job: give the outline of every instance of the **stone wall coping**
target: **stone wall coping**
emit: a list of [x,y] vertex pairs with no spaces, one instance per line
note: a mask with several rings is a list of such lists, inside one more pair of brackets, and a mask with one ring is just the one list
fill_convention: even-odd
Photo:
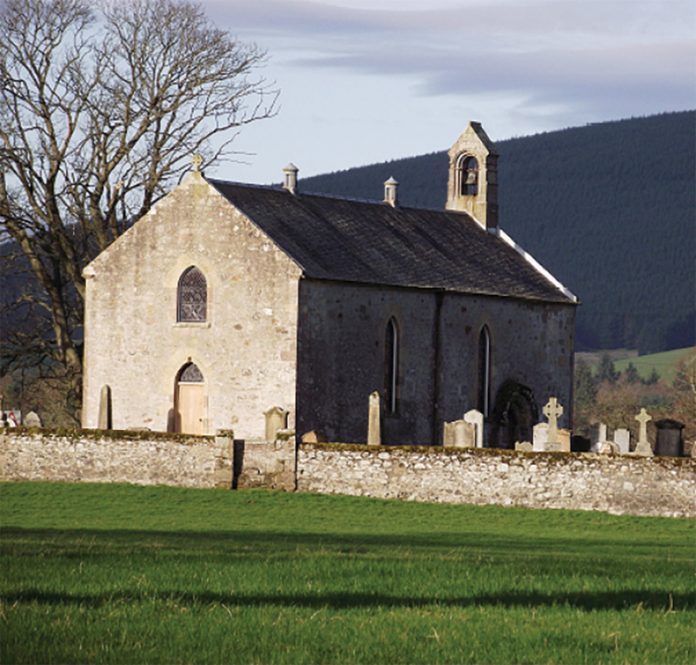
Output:
[[660,456],[646,457],[634,455],[602,454],[595,453],[554,451],[538,452],[530,452],[493,448],[461,448],[437,446],[389,445],[372,445],[352,443],[320,442],[300,442],[297,449],[304,451],[317,450],[331,452],[355,452],[377,454],[385,452],[389,453],[404,454],[444,455],[458,457],[494,457],[510,459],[534,459],[546,462],[553,461],[561,464],[574,461],[607,461],[631,464],[658,464],[669,468],[678,467],[692,468],[696,472],[696,459],[688,457],[676,457]]
[[214,440],[215,435],[198,435],[142,430],[111,430],[56,428],[52,429],[44,428],[29,428],[20,426],[15,428],[5,428],[0,431],[0,435],[12,437],[41,435],[43,437],[52,439],[63,438],[76,440],[87,438],[94,440],[104,439],[135,442],[152,440],[169,441],[187,445],[193,445]]

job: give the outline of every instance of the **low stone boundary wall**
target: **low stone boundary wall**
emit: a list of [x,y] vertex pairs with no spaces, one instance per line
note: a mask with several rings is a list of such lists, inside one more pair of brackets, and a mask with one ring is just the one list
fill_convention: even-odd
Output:
[[234,488],[242,489],[258,487],[291,491],[295,489],[296,477],[295,470],[296,450],[294,437],[273,442],[259,441],[236,441],[234,448]]
[[232,431],[221,431],[215,436],[194,436],[145,432],[85,430],[70,431],[19,429],[0,431],[0,480],[27,480],[107,482],[194,487],[258,487],[431,502],[596,510],[617,514],[688,517],[696,518],[696,460],[691,458],[643,457],[562,453],[529,453],[489,449],[373,446],[345,444],[303,443],[296,448],[293,437],[273,442],[234,441]]
[[51,481],[120,482],[145,485],[167,485],[189,487],[232,487],[233,440],[231,434],[221,431],[215,436],[195,436],[146,432],[87,430],[54,430],[10,429],[0,432],[0,480],[44,480]]
[[364,496],[430,502],[458,503],[606,511],[610,513],[652,516],[696,517],[696,460],[688,458],[637,458],[622,456],[557,453],[527,453],[489,449],[424,448],[303,443],[299,446],[297,462],[297,489],[301,491]]

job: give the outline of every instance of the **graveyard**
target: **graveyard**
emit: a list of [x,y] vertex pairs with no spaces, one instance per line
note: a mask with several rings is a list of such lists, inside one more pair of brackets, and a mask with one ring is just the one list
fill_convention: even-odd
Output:
[[[309,431],[300,437],[288,427],[289,411],[275,405],[263,411],[263,438],[239,439],[232,430],[218,430],[214,436],[151,432],[147,430],[120,431],[111,429],[108,391],[102,391],[98,430],[49,430],[38,427],[5,427],[0,434],[0,480],[34,480],[120,483],[223,488],[241,491],[256,488],[432,502],[604,511],[614,514],[673,517],[696,517],[696,464],[692,442],[685,447],[682,422],[666,418],[655,421],[643,406],[624,427],[608,428],[606,423],[598,422],[587,437],[558,426],[565,407],[552,395],[542,409],[544,421],[532,426],[532,441],[516,441],[512,450],[489,445],[490,425],[479,410],[469,410],[458,420],[443,423],[441,443],[434,445],[412,446],[385,445],[381,438],[382,408],[379,392],[372,392],[365,401],[366,443],[326,441],[321,432]],[[25,421],[36,422],[37,414],[29,413]],[[652,442],[648,436],[648,425],[653,426]]]

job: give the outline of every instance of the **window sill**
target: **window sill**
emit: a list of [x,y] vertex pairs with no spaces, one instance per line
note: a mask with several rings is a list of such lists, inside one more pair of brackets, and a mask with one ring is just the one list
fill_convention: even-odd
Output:
[[208,322],[176,322],[173,327],[176,328],[210,328],[212,323]]

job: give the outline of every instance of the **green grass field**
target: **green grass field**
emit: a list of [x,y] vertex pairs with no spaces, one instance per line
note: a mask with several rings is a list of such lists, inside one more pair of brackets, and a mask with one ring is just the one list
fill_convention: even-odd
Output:
[[696,354],[696,347],[687,347],[685,348],[672,350],[670,351],[624,359],[615,361],[614,366],[617,371],[625,371],[630,363],[635,366],[641,378],[647,379],[650,375],[654,368],[664,383],[671,384],[674,380],[679,363],[688,359]]
[[417,504],[352,498],[251,491],[197,490],[89,484],[0,483],[2,538],[1,663],[696,663],[696,522],[687,520],[623,517],[594,513]]

